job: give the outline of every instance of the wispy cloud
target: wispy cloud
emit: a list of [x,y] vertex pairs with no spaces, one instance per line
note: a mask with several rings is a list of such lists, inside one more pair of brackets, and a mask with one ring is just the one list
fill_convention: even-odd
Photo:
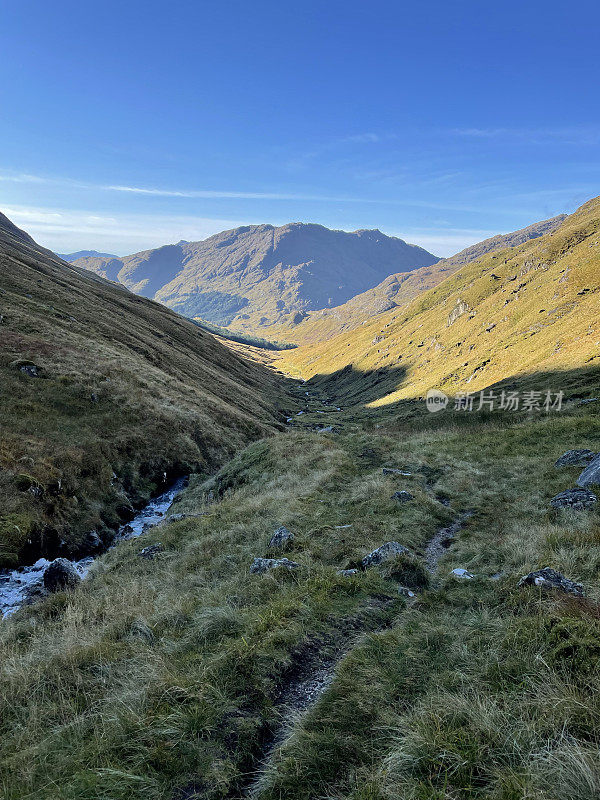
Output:
[[524,142],[529,144],[554,143],[581,145],[596,145],[600,143],[600,127],[594,126],[564,126],[566,127],[544,128],[474,127],[458,128],[451,129],[450,133],[457,136],[478,139],[489,139]]
[[443,257],[449,257],[467,247],[497,234],[498,230],[456,228],[444,226],[427,228],[416,228],[400,231],[395,231],[390,234],[403,239],[408,242],[417,244],[437,255]]
[[64,177],[39,176],[30,174],[5,172],[0,174],[0,181],[12,183],[30,183],[43,184],[88,190],[125,193],[136,195],[172,198],[203,199],[238,199],[284,201],[309,201],[316,202],[357,203],[379,202],[378,200],[349,196],[334,196],[306,193],[270,192],[234,190],[206,189],[177,189],[119,184],[97,184]]
[[335,202],[366,202],[361,198],[337,196],[333,197],[321,195],[266,192],[231,191],[221,190],[177,190],[121,185],[96,186],[102,190],[154,196],[192,198],[227,199],[290,200],[301,200]]
[[[57,252],[70,252],[81,249],[96,249],[123,255],[148,249],[184,239],[192,241],[203,239],[220,231],[244,225],[262,223],[265,219],[253,218],[234,219],[152,214],[123,214],[115,215],[76,209],[12,205],[2,209],[15,223],[26,230],[41,244]],[[499,231],[492,230],[454,228],[444,225],[425,228],[414,228],[407,230],[389,230],[385,232],[422,246],[438,255],[448,256]],[[271,220],[275,224],[283,224],[287,219]]]
[[0,181],[14,183],[44,183],[49,182],[44,177],[23,173],[7,173],[3,174],[0,174]]
[[26,230],[41,244],[57,252],[69,252],[80,249],[96,249],[123,254],[130,253],[159,246],[182,239],[200,240],[220,231],[263,220],[212,218],[188,216],[173,216],[149,214],[125,214],[113,215],[67,208],[48,208],[16,205],[2,206],[2,211],[16,224]]

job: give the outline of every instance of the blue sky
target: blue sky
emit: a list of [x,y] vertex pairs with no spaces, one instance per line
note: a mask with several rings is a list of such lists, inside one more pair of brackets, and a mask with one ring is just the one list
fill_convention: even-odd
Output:
[[377,227],[445,256],[497,232],[511,230],[575,207],[600,192],[600,123],[598,37],[600,10],[597,2],[524,1],[384,2],[197,2],[29,0],[6,0],[0,7],[0,208],[42,243],[60,252],[91,248],[123,254],[177,240],[201,238],[230,226],[263,222],[310,221],[348,230]]

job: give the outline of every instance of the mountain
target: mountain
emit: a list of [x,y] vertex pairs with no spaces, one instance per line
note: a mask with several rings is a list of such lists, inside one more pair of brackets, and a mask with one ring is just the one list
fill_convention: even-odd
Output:
[[339,334],[327,341],[300,347],[281,356],[288,369],[308,377],[320,375],[324,381],[343,371],[346,380],[356,379],[358,388],[360,375],[377,373],[378,388],[371,393],[377,403],[389,403],[403,397],[423,395],[432,386],[450,393],[460,389],[478,390],[516,374],[570,369],[600,363],[600,335],[596,322],[600,308],[598,277],[600,270],[600,198],[593,199],[555,227],[552,220],[543,224],[548,231],[517,246],[494,250],[474,261],[467,263],[433,288],[416,297],[409,305],[383,312],[353,330]]
[[117,258],[114,254],[100,252],[93,250],[82,250],[68,254],[57,254],[61,259],[70,263],[82,258]]
[[297,343],[309,343],[327,339],[345,330],[353,329],[375,315],[407,303],[421,293],[437,285],[466,264],[476,260],[493,251],[516,246],[554,231],[567,217],[563,214],[510,233],[497,235],[464,249],[452,257],[440,260],[434,264],[410,271],[391,274],[379,284],[355,296],[340,306],[310,312],[298,325],[286,326],[269,333],[274,337]]
[[104,541],[122,517],[168,481],[191,470],[209,471],[249,440],[267,435],[279,426],[278,398],[283,396],[283,385],[273,372],[240,358],[195,325],[161,305],[135,295],[91,273],[62,261],[0,214],[0,373],[2,380],[0,470],[0,567],[36,558],[40,554],[85,552],[88,532],[95,530]]
[[219,325],[252,332],[274,323],[297,323],[311,310],[338,305],[376,284],[392,273],[400,273],[435,263],[438,259],[426,250],[375,230],[362,230],[351,233],[331,230],[316,224],[292,223],[281,227],[266,225],[248,226],[222,232],[200,242],[181,242],[118,259],[91,257],[76,260],[75,264],[112,280],[117,280],[134,292],[157,300],[189,317],[199,317]]
[[[554,507],[600,447],[600,416],[592,397],[599,397],[598,277],[600,264],[600,201],[596,199],[539,239],[484,255],[411,301],[323,344],[287,352],[312,380],[289,388],[298,411],[280,433],[252,442],[214,472],[226,449],[274,430],[279,386],[272,374],[240,361],[170,311],[44,253],[22,232],[8,228],[3,247],[2,352],[22,359],[0,364],[5,392],[0,413],[3,541],[24,534],[28,509],[43,503],[47,518],[79,527],[77,514],[117,513],[110,493],[127,502],[183,451],[198,470],[162,520],[98,557],[84,581],[28,603],[2,622],[0,641],[0,782],[5,800],[214,800],[218,798],[378,800],[594,800],[598,797],[600,532],[596,491],[578,493],[580,507]],[[433,384],[452,392],[490,388],[500,378],[509,389],[565,389],[562,412],[429,413],[419,395]],[[63,523],[60,534],[72,542],[73,532]],[[12,575],[0,574],[0,595]]]

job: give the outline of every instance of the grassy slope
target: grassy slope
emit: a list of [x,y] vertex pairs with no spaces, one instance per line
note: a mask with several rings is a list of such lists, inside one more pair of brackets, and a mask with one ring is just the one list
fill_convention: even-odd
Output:
[[[23,609],[0,630],[0,785],[7,800],[138,800],[212,800],[243,797],[271,734],[284,721],[287,732],[267,761],[254,796],[267,800],[351,799],[356,800],[593,800],[600,793],[600,580],[600,521],[597,512],[554,513],[549,498],[574,484],[578,468],[556,470],[554,460],[570,447],[600,450],[600,420],[595,406],[568,402],[560,415],[427,413],[421,403],[395,396],[395,403],[378,403],[386,381],[400,378],[388,369],[374,381],[356,369],[325,385],[348,410],[335,414],[311,399],[291,432],[252,444],[208,482],[195,481],[174,510],[205,514],[151,530],[142,542],[126,542],[99,560],[85,586]],[[337,575],[337,568],[352,566],[373,547],[393,538],[413,548],[416,566],[432,533],[466,509],[474,513],[440,563],[438,577],[412,606],[398,596],[398,575],[373,569],[348,578]],[[589,204],[550,240],[557,253],[545,253],[548,269],[530,270],[518,283],[546,274],[554,288],[554,263],[570,257],[569,291],[597,274],[597,263],[584,257],[596,240],[595,208]],[[282,718],[276,701],[280,688],[313,663],[341,655],[329,688],[305,714]],[[598,367],[585,362],[587,349],[571,347],[564,325],[565,362],[546,361],[543,330],[532,338],[540,344],[539,359],[574,396],[599,388]],[[515,587],[523,572],[548,565],[585,584],[588,598],[580,601]],[[283,523],[297,534],[290,556],[302,565],[297,573],[248,574],[252,557],[269,555],[268,538]],[[480,312],[489,285],[476,271],[467,285],[470,301]],[[569,327],[579,336],[576,321],[592,325],[587,293]],[[536,260],[529,250],[493,266],[494,272]],[[152,562],[138,557],[141,546],[160,541],[165,551]],[[489,376],[527,385],[528,377],[514,376],[509,361],[504,374],[496,366]],[[448,574],[453,567],[467,567],[477,578],[461,583]],[[408,489],[416,499],[400,506],[390,496],[398,489]],[[411,477],[383,476],[383,466],[404,467]],[[335,436],[310,432],[326,421],[335,423]],[[414,313],[424,323],[430,313],[428,295]],[[515,351],[530,358],[528,337]],[[534,296],[545,299],[541,282]]]
[[[25,609],[0,629],[0,784],[5,800],[53,800],[198,798],[240,798],[271,730],[282,722],[275,701],[280,686],[319,653],[322,658],[349,647],[328,690],[306,714],[287,720],[288,735],[272,754],[257,797],[308,800],[318,797],[388,800],[395,798],[535,798],[541,800],[592,800],[600,785],[600,695],[598,688],[600,526],[597,514],[555,516],[549,510],[549,497],[572,484],[576,470],[558,471],[552,463],[565,449],[576,446],[600,449],[599,417],[582,407],[549,418],[451,418],[445,431],[427,430],[432,417],[423,412],[421,432],[405,425],[400,415],[380,412],[379,427],[366,430],[350,415],[340,415],[340,434],[333,438],[300,430],[251,445],[209,483],[192,485],[176,509],[208,514],[152,530],[142,544],[161,541],[165,552],[152,562],[137,556],[142,542],[125,542],[100,560],[85,587]],[[393,538],[414,548],[417,558],[426,540],[457,513],[468,508],[475,513],[441,563],[438,582],[411,608],[397,594],[397,581],[373,570],[345,579],[335,569],[353,564],[373,547]],[[548,564],[587,584],[588,601],[575,602],[514,587],[521,573]],[[249,575],[252,557],[269,554],[268,537],[279,524],[286,524],[298,537],[289,556],[302,564],[298,574]],[[408,478],[382,476],[383,466],[427,466],[428,486],[419,472]],[[460,584],[448,574],[456,565],[475,571],[477,579]],[[389,498],[396,489],[409,488],[417,500],[400,506]],[[211,488],[218,500],[204,504]],[[323,418],[308,414],[309,426]]]
[[508,234],[497,235],[464,249],[452,257],[440,260],[434,265],[419,268],[407,273],[392,274],[378,285],[354,297],[342,305],[333,308],[312,312],[299,325],[275,327],[269,330],[269,335],[300,344],[308,344],[327,341],[337,334],[355,329],[368,322],[371,318],[394,308],[406,305],[424,292],[433,288],[467,264],[480,259],[489,253],[519,245],[555,230],[567,216],[561,215]]
[[[191,469],[212,469],[248,441],[273,431],[280,415],[274,407],[283,385],[269,372],[239,358],[193,324],[166,309],[60,261],[2,218],[0,222],[0,267],[2,271],[0,357],[3,394],[0,416],[3,437],[0,446],[0,566],[36,556],[40,550],[54,552],[61,538],[66,540],[66,550],[79,547],[87,533],[95,527],[104,537],[118,521],[118,512],[144,500],[170,476]],[[25,361],[39,366],[41,378],[29,377],[18,368]],[[29,553],[22,550],[28,539],[34,539]]]
[[[348,333],[342,334],[325,343],[301,347],[281,355],[286,369],[306,377],[329,376],[347,367],[363,385],[363,373],[380,371],[381,384],[377,403],[388,404],[398,399],[422,395],[433,385],[450,393],[463,388],[478,390],[514,374],[568,370],[600,359],[600,334],[598,330],[600,250],[600,199],[587,202],[555,232],[515,248],[499,251],[469,265],[414,301],[405,309],[391,311]],[[459,299],[467,303],[470,310],[448,326],[449,318]]]

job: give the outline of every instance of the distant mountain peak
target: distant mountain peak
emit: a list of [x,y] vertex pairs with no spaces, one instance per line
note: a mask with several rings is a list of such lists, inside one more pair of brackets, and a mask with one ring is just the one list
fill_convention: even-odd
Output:
[[276,323],[282,323],[315,309],[338,305],[378,283],[392,273],[404,272],[435,263],[439,259],[424,249],[387,235],[378,230],[349,232],[329,229],[319,224],[295,221],[277,227],[270,224],[248,225],[220,232],[204,240],[164,246],[118,259],[111,257],[83,258],[74,262],[112,280],[117,280],[135,292],[157,300],[189,317],[200,317],[217,325],[251,331]]
[[79,251],[67,254],[61,254],[57,253],[58,257],[69,263],[81,258],[118,258],[113,254],[92,250],[81,250]]

